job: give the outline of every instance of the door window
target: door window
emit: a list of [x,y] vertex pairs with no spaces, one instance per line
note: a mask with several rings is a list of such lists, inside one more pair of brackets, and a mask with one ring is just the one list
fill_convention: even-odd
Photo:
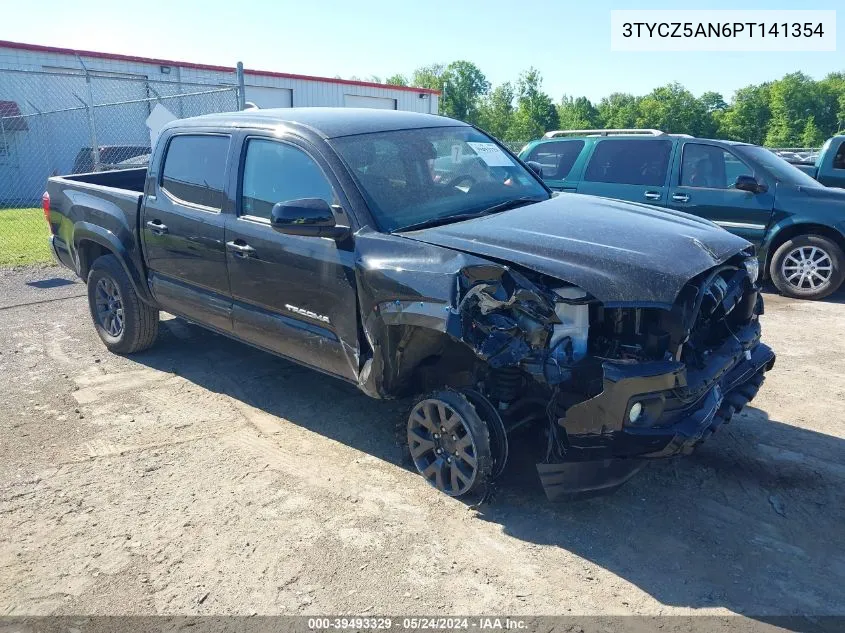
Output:
[[718,147],[693,143],[686,143],[683,152],[680,179],[680,186],[699,188],[729,189],[734,187],[737,177],[742,175],[753,176],[753,170],[732,153],[728,151]]
[[584,177],[584,181],[661,187],[665,182],[672,146],[672,140],[661,140],[612,139],[599,141],[588,165]]
[[534,147],[528,155],[525,161],[533,161],[542,165],[543,171],[543,179],[548,180],[564,180],[568,175],[586,143],[582,140],[574,140],[557,141],[542,143]]
[[318,198],[335,205],[336,199],[331,184],[315,161],[303,151],[291,145],[263,139],[252,139],[248,141],[243,173],[241,205],[241,214],[269,220],[273,206],[277,203],[306,198]]
[[177,135],[170,140],[165,159],[161,181],[161,188],[180,200],[217,210],[221,210],[224,197],[224,186],[229,140],[229,136],[205,135]]
[[845,170],[845,142],[841,143],[833,162],[833,168]]

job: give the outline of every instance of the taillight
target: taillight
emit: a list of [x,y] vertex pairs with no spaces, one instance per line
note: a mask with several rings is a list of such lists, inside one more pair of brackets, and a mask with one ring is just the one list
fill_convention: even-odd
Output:
[[50,226],[50,198],[49,193],[45,191],[42,196],[42,207],[44,214],[45,219]]

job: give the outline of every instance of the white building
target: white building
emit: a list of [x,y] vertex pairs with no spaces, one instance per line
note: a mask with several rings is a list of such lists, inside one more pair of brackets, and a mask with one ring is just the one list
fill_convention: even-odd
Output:
[[[237,109],[237,77],[235,68],[212,65],[18,43],[0,40],[0,206],[36,204],[47,175],[70,172],[81,150],[95,146],[150,145],[146,121],[157,104],[161,104],[177,118]],[[270,71],[244,70],[245,100],[263,108],[317,106],[386,108],[437,114],[440,93],[427,89]]]

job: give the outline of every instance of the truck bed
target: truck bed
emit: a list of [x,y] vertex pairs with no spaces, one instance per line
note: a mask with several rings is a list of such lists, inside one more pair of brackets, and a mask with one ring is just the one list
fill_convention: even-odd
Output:
[[63,176],[62,180],[121,189],[139,193],[143,192],[147,171],[145,167],[129,169],[87,173]]
[[139,232],[139,216],[147,170],[140,168],[52,177],[48,179],[47,190],[50,200],[50,225],[54,250],[57,258],[69,267],[84,276],[87,270],[84,259],[86,243],[94,243],[118,255],[138,271],[144,270],[140,251]]

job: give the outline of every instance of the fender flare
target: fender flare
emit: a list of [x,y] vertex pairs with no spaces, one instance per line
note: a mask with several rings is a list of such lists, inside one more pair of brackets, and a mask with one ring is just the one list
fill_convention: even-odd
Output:
[[80,256],[80,247],[83,242],[88,241],[95,243],[109,251],[117,258],[127,275],[136,293],[144,303],[155,306],[156,303],[149,290],[145,277],[136,265],[130,253],[125,246],[113,233],[104,228],[88,222],[81,221],[74,224],[73,241],[71,253],[76,269],[77,274],[81,276],[83,263]]

